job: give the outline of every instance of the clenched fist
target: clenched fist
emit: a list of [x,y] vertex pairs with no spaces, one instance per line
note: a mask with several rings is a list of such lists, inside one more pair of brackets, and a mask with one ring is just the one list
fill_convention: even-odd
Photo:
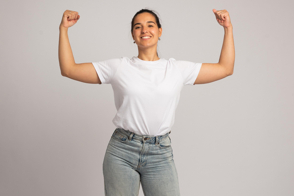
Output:
[[72,26],[79,20],[80,16],[77,11],[66,10],[63,14],[62,20],[60,26],[60,28],[68,28]]
[[228,11],[224,9],[225,10],[219,10],[213,9],[213,11],[216,17],[216,19],[220,25],[227,28],[227,27],[231,27],[232,26],[230,17]]

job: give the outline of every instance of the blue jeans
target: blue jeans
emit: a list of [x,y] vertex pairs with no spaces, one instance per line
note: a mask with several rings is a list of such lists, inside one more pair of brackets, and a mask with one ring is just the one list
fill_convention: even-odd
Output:
[[145,196],[180,196],[178,176],[175,164],[173,158],[173,152],[171,144],[170,132],[163,135],[157,136],[139,135],[123,129],[121,128],[116,128],[112,135],[106,150],[105,156],[103,162],[104,188],[104,194],[107,196],[138,196],[141,181],[142,188]]

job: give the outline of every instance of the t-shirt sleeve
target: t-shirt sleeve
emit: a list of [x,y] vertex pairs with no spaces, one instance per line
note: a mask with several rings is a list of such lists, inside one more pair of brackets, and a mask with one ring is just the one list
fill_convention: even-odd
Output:
[[116,72],[122,61],[122,58],[118,58],[116,59],[111,59],[103,61],[97,62],[92,62],[93,65],[101,82],[101,84],[110,84],[115,75]]
[[183,84],[186,85],[193,85],[196,79],[197,78],[201,68],[202,64],[203,63],[197,63],[186,61],[177,61],[177,63],[183,77]]

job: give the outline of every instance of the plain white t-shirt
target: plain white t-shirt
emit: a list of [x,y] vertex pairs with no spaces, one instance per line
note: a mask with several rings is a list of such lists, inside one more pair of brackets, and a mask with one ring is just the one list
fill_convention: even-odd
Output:
[[167,60],[163,58],[156,61],[145,61],[135,57],[130,58],[126,57],[97,62],[92,62],[99,77],[102,84],[111,84],[113,89],[115,104],[117,112],[112,121],[116,127],[125,129],[140,135],[147,135],[154,136],[163,135],[169,132],[174,124],[175,117],[175,113],[180,97],[180,92],[184,85],[193,85],[199,73],[202,63],[195,63],[187,61],[178,61],[172,58]]

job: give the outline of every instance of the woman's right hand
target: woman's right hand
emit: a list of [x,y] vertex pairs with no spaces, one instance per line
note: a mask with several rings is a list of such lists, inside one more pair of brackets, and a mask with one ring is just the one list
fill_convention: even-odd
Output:
[[62,20],[60,26],[60,28],[68,28],[72,26],[79,20],[80,16],[77,11],[66,10],[63,14]]

